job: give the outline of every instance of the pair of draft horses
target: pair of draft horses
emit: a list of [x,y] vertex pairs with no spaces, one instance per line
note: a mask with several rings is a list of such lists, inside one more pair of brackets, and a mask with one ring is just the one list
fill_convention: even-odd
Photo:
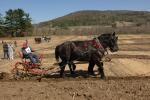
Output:
[[[105,55],[105,52],[107,52],[107,49],[108,47],[111,52],[115,52],[119,50],[117,40],[118,42],[118,36],[116,36],[115,32],[113,33],[108,33],[102,34],[92,40],[80,41],[68,41],[61,44],[57,46],[56,45],[55,52],[55,57],[59,64],[61,70],[60,71],[60,77],[63,77],[64,73],[65,67],[68,63],[71,74],[75,74],[74,72],[76,68],[76,64],[75,66],[74,61],[88,61],[89,64],[88,69],[88,74],[90,75],[94,75],[94,73],[93,69],[96,64],[98,66],[98,70],[100,74],[102,79],[105,79],[105,77],[102,59]],[[59,59],[61,59],[61,62],[59,62]]]

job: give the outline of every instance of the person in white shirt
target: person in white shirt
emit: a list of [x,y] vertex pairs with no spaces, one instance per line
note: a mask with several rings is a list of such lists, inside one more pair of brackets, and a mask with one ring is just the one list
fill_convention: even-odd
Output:
[[9,59],[12,60],[14,59],[14,49],[13,45],[9,43],[8,45],[8,49]]
[[30,60],[33,64],[40,63],[39,57],[37,55],[33,54],[34,50],[33,52],[32,48],[27,45],[27,43],[23,43],[23,47],[21,49],[23,56],[23,58],[27,59],[31,59]]

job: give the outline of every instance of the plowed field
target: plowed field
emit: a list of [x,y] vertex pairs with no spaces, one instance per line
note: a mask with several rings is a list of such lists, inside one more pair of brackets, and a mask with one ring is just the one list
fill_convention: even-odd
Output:
[[[56,74],[52,75],[47,78],[43,78],[41,82],[38,82],[35,78],[23,80],[14,80],[10,78],[10,72],[16,61],[21,61],[16,52],[19,51],[23,42],[27,39],[33,49],[37,50],[37,54],[42,53],[44,56],[43,63],[42,67],[45,68],[54,67],[55,59],[54,56],[54,50],[55,46],[65,41],[72,40],[81,40],[92,39],[88,36],[52,36],[52,40],[48,43],[44,42],[40,44],[34,44],[34,37],[24,38],[17,38],[9,39],[3,38],[3,40],[9,41],[17,40],[18,44],[16,51],[15,60],[8,60],[0,59],[0,71],[8,73],[0,80],[0,96],[1,100],[42,100],[40,99],[47,100],[150,100],[150,35],[119,35],[119,46],[120,50],[115,53],[109,53],[109,57],[112,58],[111,62],[105,62],[104,65],[105,72],[107,79],[105,80],[100,80],[98,75],[92,77],[88,77],[86,73],[88,64],[77,64],[77,74],[75,78],[71,77],[67,66],[66,69],[66,78],[58,78],[58,74],[56,69]],[[0,56],[3,57],[2,50],[2,46],[0,43]],[[97,73],[97,68],[95,65],[95,73]]]

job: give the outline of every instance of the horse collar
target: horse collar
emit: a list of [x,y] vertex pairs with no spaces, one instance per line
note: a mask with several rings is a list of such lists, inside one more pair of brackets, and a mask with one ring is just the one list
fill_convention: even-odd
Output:
[[98,48],[103,49],[104,49],[104,48],[99,40],[100,39],[95,38],[93,41],[93,45],[96,49],[100,49]]

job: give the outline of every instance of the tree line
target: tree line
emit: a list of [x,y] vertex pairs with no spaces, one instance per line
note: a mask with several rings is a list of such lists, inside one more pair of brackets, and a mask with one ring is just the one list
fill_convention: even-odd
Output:
[[30,35],[28,34],[32,31],[32,27],[33,28],[31,23],[31,19],[30,15],[23,10],[18,8],[19,9],[9,9],[9,10],[5,12],[5,16],[4,17],[1,13],[0,16],[0,36],[13,36],[11,37],[21,36]]

